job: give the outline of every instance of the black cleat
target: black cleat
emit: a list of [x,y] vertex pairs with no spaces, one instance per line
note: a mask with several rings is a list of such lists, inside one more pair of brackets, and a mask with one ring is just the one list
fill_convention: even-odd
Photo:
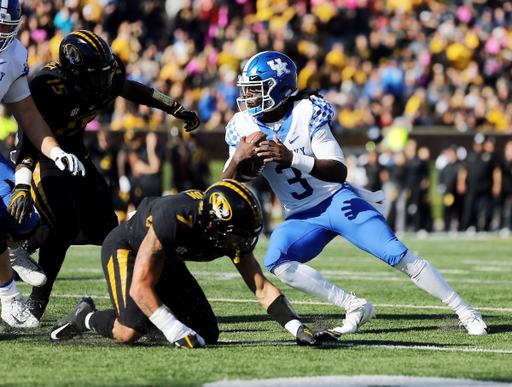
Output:
[[201,336],[200,336],[196,334],[189,334],[183,338],[178,340],[174,342],[175,348],[190,349],[204,347],[205,343]]
[[30,295],[26,303],[27,306],[31,313],[36,317],[38,321],[40,321],[42,316],[44,313],[48,303],[48,299],[42,299],[35,297],[32,295]]
[[80,301],[78,302],[73,310],[67,315],[57,321],[53,327],[49,338],[53,341],[68,340],[88,330],[85,326],[85,317],[90,313],[96,311],[94,300],[89,297],[85,297]]

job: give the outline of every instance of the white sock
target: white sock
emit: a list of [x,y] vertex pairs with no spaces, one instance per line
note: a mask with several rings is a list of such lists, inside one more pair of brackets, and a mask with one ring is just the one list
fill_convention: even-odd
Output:
[[355,297],[329,282],[316,270],[308,266],[298,262],[286,262],[275,267],[273,273],[284,283],[307,294],[311,295],[333,304],[346,310],[349,304]]
[[461,317],[473,311],[473,309],[468,307],[461,298],[448,284],[439,272],[427,261],[414,255],[408,251],[399,263],[393,266],[396,270],[400,271],[408,275],[415,284],[420,288],[438,299],[451,308]]
[[8,246],[8,250],[10,258],[17,257],[19,251],[21,247],[21,245],[15,248],[9,247]]
[[91,326],[90,325],[90,319],[95,312],[92,312],[88,314],[85,318],[85,319],[84,323],[86,328],[90,330],[92,330]]
[[4,284],[0,285],[0,298],[10,298],[16,296],[20,293],[17,287],[15,282],[12,278],[7,284]]

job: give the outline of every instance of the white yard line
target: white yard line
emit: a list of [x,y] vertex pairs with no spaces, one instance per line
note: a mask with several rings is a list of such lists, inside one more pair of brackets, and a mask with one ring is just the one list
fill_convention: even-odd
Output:
[[501,387],[512,386],[510,383],[502,383],[490,381],[481,381],[459,378],[419,377],[379,375],[357,375],[355,376],[327,376],[305,377],[277,378],[271,379],[235,380],[226,380],[204,384],[203,387],[314,387],[337,387],[341,386],[346,387],[390,386],[397,387],[431,387],[435,386],[452,387]]
[[[372,304],[376,307],[402,308],[421,309],[450,309],[449,307],[443,306],[423,305],[397,304]],[[90,297],[98,299],[109,299],[109,296],[103,295],[66,294],[58,294],[52,293],[51,297],[74,298]],[[213,302],[223,302],[246,303],[258,303],[259,301],[255,299],[240,299],[218,298],[208,298],[208,301]],[[308,305],[318,305],[333,306],[332,304],[324,302],[314,301],[295,301],[291,300],[291,304]],[[473,307],[477,310],[512,312],[512,308],[504,308],[482,307]],[[29,293],[22,293],[25,297],[29,295]]]
[[[401,349],[427,350],[432,351],[464,352],[498,353],[503,354],[512,354],[512,350],[498,350],[474,348],[449,348],[433,346],[403,345],[392,345],[370,344],[358,344],[334,342],[330,342],[328,343],[323,343],[322,346],[329,347],[343,347],[358,348],[362,347],[367,348]],[[219,340],[218,343],[235,344],[283,344],[296,345],[296,341],[269,341],[261,340],[263,341],[253,340]]]

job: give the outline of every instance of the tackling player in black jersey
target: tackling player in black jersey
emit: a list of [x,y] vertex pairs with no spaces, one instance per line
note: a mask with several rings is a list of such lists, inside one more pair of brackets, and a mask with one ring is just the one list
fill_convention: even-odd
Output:
[[[87,173],[84,178],[75,178],[62,173],[51,160],[37,150],[26,136],[20,135],[17,160],[34,160],[35,172],[33,176],[32,186],[36,198],[35,203],[44,224],[29,241],[29,250],[39,249],[39,262],[47,277],[46,285],[34,289],[27,302],[33,313],[39,320],[44,313],[54,283],[69,247],[81,231],[89,243],[100,246],[108,234],[118,223],[112,199],[105,181],[90,159],[83,141],[83,133],[87,124],[91,121],[110,103],[119,96],[137,103],[160,109],[184,121],[186,131],[198,128],[199,121],[195,113],[185,109],[171,98],[138,82],[127,80],[124,65],[102,38],[92,32],[82,30],[69,33],[60,44],[59,59],[46,65],[31,82],[31,91],[36,104],[62,149],[67,152],[73,152],[83,164]],[[31,196],[27,195],[25,200],[32,201]],[[26,203],[15,203],[12,205],[26,205]]]
[[169,342],[180,348],[195,348],[216,342],[219,334],[216,318],[202,290],[185,265],[183,261],[210,261],[226,255],[230,257],[246,283],[270,315],[294,335],[299,345],[314,345],[333,336],[331,331],[311,331],[301,323],[299,317],[284,296],[264,276],[252,252],[262,228],[261,208],[255,196],[242,184],[234,180],[224,180],[210,186],[206,191],[192,190],[169,196],[144,199],[133,217],[127,222],[116,227],[106,238],[102,248],[102,263],[113,309],[97,312],[92,298],[83,298],[68,315],[57,321],[51,332],[51,339],[55,341],[69,339],[92,328],[104,336],[116,339],[121,342],[132,342],[138,340],[148,329],[150,322],[162,331]]

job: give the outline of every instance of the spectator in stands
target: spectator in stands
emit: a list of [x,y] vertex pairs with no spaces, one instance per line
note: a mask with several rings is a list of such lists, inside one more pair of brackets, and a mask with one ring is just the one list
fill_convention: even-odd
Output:
[[[498,157],[494,151],[494,138],[486,138],[481,134],[477,134],[474,139],[473,144],[473,151],[468,154],[465,164],[459,175],[460,184],[466,183],[462,190],[464,194],[464,206],[462,220],[462,230],[467,230],[470,228],[477,231],[490,231],[494,208],[493,204],[494,196],[498,196],[501,188],[498,183],[500,180],[501,171],[499,167],[499,161]],[[483,219],[483,225],[480,219],[480,215]]]
[[146,133],[138,133],[136,137],[140,139],[140,146],[129,155],[130,165],[133,178],[131,182],[131,190],[132,194],[131,199],[133,205],[137,207],[144,198],[151,196],[161,196],[163,191],[162,186],[162,160],[164,160],[164,154],[165,150],[160,146],[158,146],[158,138],[156,133],[152,132]]
[[444,231],[450,231],[452,230],[461,231],[461,223],[463,196],[458,192],[457,185],[457,181],[459,173],[462,167],[457,155],[457,147],[453,145],[442,151],[440,158],[438,185],[437,188],[438,193],[442,195]]
[[501,192],[499,204],[500,210],[500,229],[505,229],[512,230],[512,141],[508,141],[505,145],[504,150],[501,156]]

